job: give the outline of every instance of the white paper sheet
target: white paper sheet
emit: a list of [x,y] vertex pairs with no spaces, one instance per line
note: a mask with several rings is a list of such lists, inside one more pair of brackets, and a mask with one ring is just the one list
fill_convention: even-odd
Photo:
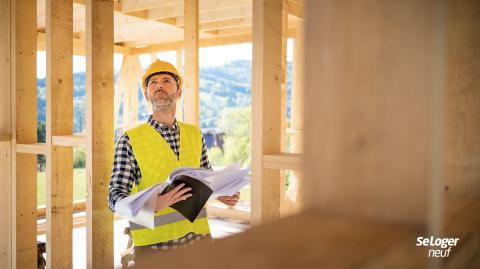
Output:
[[201,168],[180,167],[174,170],[164,182],[158,184],[129,196],[117,202],[115,208],[115,212],[133,222],[146,227],[153,229],[154,225],[154,208],[157,195],[160,193],[180,175],[190,176],[202,182],[211,188],[213,192],[210,198],[211,200],[220,196],[229,196],[233,195],[241,188],[250,182],[250,178],[247,176],[250,170],[249,168],[244,169],[240,169],[239,164],[233,164],[223,169],[215,171]]

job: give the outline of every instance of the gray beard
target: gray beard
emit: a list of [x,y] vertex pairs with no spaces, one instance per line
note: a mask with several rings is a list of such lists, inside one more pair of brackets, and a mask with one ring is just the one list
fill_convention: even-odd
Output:
[[174,108],[175,102],[175,97],[171,96],[167,96],[167,98],[163,99],[155,99],[150,101],[153,110],[157,111],[166,112],[170,111]]

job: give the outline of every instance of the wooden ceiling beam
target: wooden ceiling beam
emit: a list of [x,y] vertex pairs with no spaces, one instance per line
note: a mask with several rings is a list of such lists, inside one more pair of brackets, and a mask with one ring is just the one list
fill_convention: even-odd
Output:
[[[200,39],[199,44],[200,47],[206,47],[226,45],[233,44],[248,43],[252,41],[251,36],[251,31],[249,32],[237,33],[233,33],[229,35],[218,36]],[[142,54],[158,52],[175,50],[183,47],[183,41],[176,41],[174,42],[167,42],[161,43],[135,48],[136,44],[133,42],[124,42],[125,49],[127,49],[133,54]],[[295,37],[297,32],[295,28],[289,28],[287,36],[289,37]]]
[[125,13],[139,11],[146,10],[162,6],[176,4],[181,4],[183,7],[183,1],[175,0],[177,1],[167,0],[120,0],[119,4],[120,8],[120,12]]
[[[85,55],[85,39],[83,38],[78,38],[74,37],[73,40],[73,54],[76,55]],[[37,50],[44,51],[46,50],[46,34],[43,32],[37,32]],[[115,53],[124,53],[127,49],[126,47],[118,45],[114,45],[114,49]]]

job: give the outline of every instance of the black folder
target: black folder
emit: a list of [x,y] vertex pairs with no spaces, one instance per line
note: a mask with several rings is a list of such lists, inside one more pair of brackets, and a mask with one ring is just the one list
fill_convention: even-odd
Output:
[[193,195],[186,199],[187,200],[180,201],[170,206],[172,208],[173,208],[183,215],[188,220],[193,223],[196,218],[206,203],[213,192],[212,189],[202,182],[194,178],[187,176],[183,175],[179,175],[172,180],[172,183],[161,193],[163,194],[169,191],[184,182],[184,188],[190,187],[192,191],[188,191]]

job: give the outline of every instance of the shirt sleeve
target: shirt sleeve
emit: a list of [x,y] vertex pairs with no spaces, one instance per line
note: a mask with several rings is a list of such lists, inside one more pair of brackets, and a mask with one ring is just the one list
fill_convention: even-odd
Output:
[[200,163],[200,167],[212,170],[212,168],[208,157],[205,140],[202,133],[202,151]]
[[141,177],[139,168],[134,156],[128,135],[124,134],[120,138],[115,147],[114,159],[110,183],[109,186],[108,205],[112,212],[116,212],[114,210],[116,202],[130,195],[132,187],[134,183],[138,185]]

